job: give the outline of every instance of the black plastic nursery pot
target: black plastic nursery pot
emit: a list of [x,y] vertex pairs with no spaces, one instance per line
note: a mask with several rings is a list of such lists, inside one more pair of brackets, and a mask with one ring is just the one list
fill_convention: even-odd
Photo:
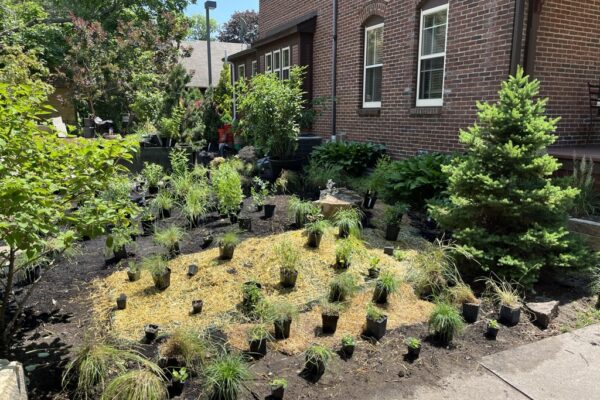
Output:
[[324,374],[326,368],[324,363],[323,360],[319,359],[312,359],[308,357],[308,354],[306,357],[305,366],[305,370],[310,374],[314,376],[320,376]]
[[263,210],[263,205],[261,204],[262,205],[257,205],[256,207],[256,211],[258,212],[262,212]]
[[143,236],[149,236],[153,234],[154,230],[155,220],[153,219],[151,220],[142,220],[141,222],[143,234]]
[[298,271],[296,270],[289,270],[282,268],[280,270],[280,281],[281,285],[285,288],[291,288],[295,287],[298,276]]
[[264,207],[264,218],[268,219],[273,217],[275,211],[276,205],[272,204],[265,204]]
[[233,257],[235,249],[235,246],[228,245],[226,246],[219,246],[220,258],[222,260],[231,260]]
[[391,256],[393,256],[395,250],[393,246],[385,246],[384,249],[384,254]]
[[171,210],[169,209],[163,209],[165,208],[161,209],[160,214],[163,219],[166,219],[171,217]]
[[164,290],[168,288],[170,285],[171,268],[166,268],[166,271],[161,274],[153,274],[152,276],[156,289],[160,290]]
[[467,323],[473,323],[477,321],[480,309],[480,304],[478,303],[464,303],[462,306],[462,315],[464,319]]
[[145,338],[150,342],[156,339],[159,330],[159,326],[155,324],[149,324],[145,326],[144,330],[145,334]]
[[375,267],[372,267],[368,269],[368,277],[371,279],[376,279],[378,278],[380,273],[380,269]]
[[282,400],[284,397],[285,388],[282,386],[272,386],[271,389],[271,398],[273,399]]
[[336,267],[340,269],[345,270],[349,268],[350,266],[350,261],[348,260],[344,260],[336,256]]
[[116,300],[117,308],[119,310],[124,310],[126,307],[127,300],[127,296],[126,295],[122,293]]
[[341,238],[347,238],[349,235],[349,229],[345,227],[339,227],[338,230],[338,236]]
[[230,213],[229,215],[229,219],[231,223],[232,224],[236,224],[238,221],[238,215],[234,213]]
[[199,314],[202,312],[203,306],[203,300],[193,300],[192,303],[192,314]]
[[412,359],[416,359],[419,357],[421,350],[421,346],[416,347],[408,346],[408,357]]
[[198,272],[198,266],[195,264],[190,264],[188,267],[188,269],[187,276],[191,278],[191,277],[195,276]]
[[365,194],[363,201],[363,205],[362,205],[364,209],[373,209],[375,205],[377,198],[376,194],[371,194],[373,193],[369,192]]
[[241,230],[250,231],[248,232],[252,231],[252,219],[249,217],[239,217],[238,222],[239,227]]
[[185,386],[183,382],[179,381],[172,381],[170,385],[169,385],[167,389],[168,389],[169,398],[172,398],[181,395]]
[[374,290],[373,297],[373,301],[378,304],[383,304],[387,303],[389,294],[387,290],[385,288],[381,287],[380,283],[378,282]]
[[118,261],[122,260],[127,259],[128,256],[127,251],[125,246],[120,246],[122,247],[113,250],[114,256],[114,260],[118,262]]
[[28,284],[32,284],[36,282],[41,276],[42,269],[41,265],[37,265],[28,267],[25,270],[25,282]]
[[503,304],[500,308],[499,321],[505,325],[509,326],[513,326],[518,324],[520,319],[521,310],[520,306],[512,307]]
[[131,270],[127,270],[127,275],[130,282],[134,282],[140,279],[141,277],[141,271],[142,270],[138,269],[133,271]]
[[188,217],[188,222],[191,229],[195,229],[201,226],[201,218],[199,217]]
[[351,344],[347,345],[343,345],[342,348],[342,352],[346,358],[351,358],[353,355],[355,350],[355,346],[354,344]]
[[326,334],[334,334],[336,331],[339,318],[339,314],[337,313],[325,314],[327,313],[322,313],[322,332]]
[[203,243],[201,246],[202,249],[206,249],[207,248],[213,243],[214,239],[215,238],[211,235],[206,235],[208,236],[203,237]]
[[168,255],[170,259],[174,259],[175,258],[181,254],[180,249],[179,243],[175,243],[172,247],[170,247],[168,251]]
[[251,356],[255,358],[259,358],[264,357],[267,353],[267,338],[263,338],[259,339],[254,339],[249,341],[249,351]]
[[499,328],[494,328],[488,325],[486,331],[486,336],[487,338],[492,340],[496,340],[497,336],[499,332]]
[[309,247],[316,248],[318,248],[322,239],[322,234],[316,233],[312,233],[312,232],[308,234],[308,239],[307,243]]
[[159,190],[158,186],[149,186],[148,189],[148,194],[152,195],[156,195],[157,194]]
[[380,340],[386,333],[387,322],[388,318],[385,316],[378,320],[374,320],[368,317],[366,319],[366,330],[365,332],[366,336],[370,337],[376,340]]
[[387,224],[386,229],[385,239],[389,241],[397,241],[400,230],[400,226],[397,224]]
[[285,339],[289,338],[292,320],[290,317],[290,319],[286,319],[281,321],[275,321],[274,324],[274,335],[276,339]]

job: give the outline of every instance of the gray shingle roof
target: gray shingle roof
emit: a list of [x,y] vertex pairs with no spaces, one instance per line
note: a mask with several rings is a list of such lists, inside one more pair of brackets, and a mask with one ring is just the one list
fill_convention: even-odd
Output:
[[[207,45],[206,41],[188,41],[182,43],[182,47],[191,49],[191,56],[182,58],[181,63],[192,76],[192,79],[188,86],[202,88],[208,88],[208,82]],[[217,85],[223,64],[223,60],[226,54],[231,55],[247,48],[247,44],[219,42],[211,41],[211,54],[212,74],[213,86]]]

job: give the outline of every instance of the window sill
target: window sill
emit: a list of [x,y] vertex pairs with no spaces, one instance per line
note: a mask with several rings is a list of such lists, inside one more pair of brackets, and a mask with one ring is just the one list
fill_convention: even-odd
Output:
[[410,109],[410,115],[441,115],[442,113],[443,107],[437,106],[435,107],[414,107]]
[[358,108],[357,110],[357,114],[362,117],[376,117],[380,116],[381,109],[379,108]]

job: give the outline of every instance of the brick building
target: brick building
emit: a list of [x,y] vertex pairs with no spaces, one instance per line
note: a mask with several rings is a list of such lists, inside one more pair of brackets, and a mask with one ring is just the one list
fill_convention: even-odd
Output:
[[[523,65],[528,73],[542,81],[542,95],[550,97],[549,113],[561,116],[558,144],[564,146],[600,144],[600,120],[592,124],[588,82],[600,82],[600,0],[340,0],[338,5],[337,100],[336,132],[345,134],[346,139],[385,143],[390,153],[397,157],[412,155],[420,151],[449,151],[460,148],[457,131],[475,122],[476,101],[495,101],[499,85],[517,65]],[[333,0],[260,0],[259,39],[248,49],[229,57],[236,67],[236,77],[248,77],[255,73],[274,72],[285,78],[292,64],[309,66],[304,88],[310,98],[331,97],[333,76]],[[317,118],[312,131],[323,136],[332,135],[332,107],[327,107]]]

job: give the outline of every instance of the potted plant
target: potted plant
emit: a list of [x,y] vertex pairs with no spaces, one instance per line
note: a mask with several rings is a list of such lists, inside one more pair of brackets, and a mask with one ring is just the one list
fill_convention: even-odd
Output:
[[275,211],[276,205],[272,203],[265,203],[264,206],[263,211],[264,209],[264,214],[263,214],[265,219],[269,219],[273,217]]
[[508,282],[501,280],[497,282],[489,278],[486,282],[487,289],[492,291],[492,295],[496,303],[500,303],[499,322],[500,322],[508,326],[513,326],[518,324],[520,319],[521,309],[520,302],[521,300],[516,286]]
[[210,192],[207,185],[205,188],[204,186],[199,185],[191,188],[185,195],[183,203],[181,207],[182,214],[186,217],[191,229],[199,227],[202,219],[208,213],[208,205],[210,197]]
[[429,331],[434,334],[435,338],[442,344],[446,346],[451,343],[455,335],[461,332],[464,328],[464,322],[459,312],[452,305],[442,302],[437,303],[429,319]]
[[236,167],[235,161],[226,161],[221,163],[213,169],[211,174],[213,187],[218,203],[220,213],[229,216],[232,223],[237,223],[237,215],[240,210],[240,204],[243,200],[243,193],[241,176]]
[[377,279],[373,295],[373,302],[379,304],[383,304],[387,303],[388,296],[394,294],[398,291],[400,284],[400,280],[393,272],[389,271],[385,271],[380,274],[378,279]]
[[122,292],[116,300],[117,308],[119,310],[123,310],[126,308],[127,296],[123,293]]
[[498,334],[500,328],[498,323],[497,320],[492,319],[488,322],[486,332],[486,336],[490,339],[495,340]]
[[276,339],[285,339],[289,338],[291,325],[293,318],[299,313],[296,307],[290,303],[286,302],[281,302],[273,304],[273,309],[274,331]]
[[408,351],[408,356],[412,359],[416,359],[419,357],[421,349],[422,344],[420,339],[414,337],[410,337],[405,340],[405,341]]
[[291,242],[286,240],[278,244],[275,249],[280,263],[280,279],[281,285],[285,288],[292,288],[296,285],[296,281],[298,276],[298,271],[297,267],[300,257],[300,253]]
[[318,376],[322,375],[325,371],[333,355],[332,351],[326,347],[318,344],[312,344],[305,352],[305,370],[314,376]]
[[234,352],[224,352],[206,366],[203,370],[203,374],[205,378],[205,385],[204,389],[207,394],[209,399],[217,399],[222,400],[237,399],[240,392],[245,386],[246,382],[251,378],[251,373],[249,369],[248,364],[244,357]]
[[351,238],[347,238],[338,240],[336,246],[335,250],[336,260],[336,266],[341,269],[345,270],[349,268],[352,260],[352,258],[356,251],[357,246],[359,246],[359,243]]
[[174,199],[168,191],[163,189],[159,191],[155,198],[152,200],[151,205],[152,208],[159,217],[164,218],[170,218],[172,209],[174,205]]
[[184,386],[189,377],[189,376],[185,367],[178,370],[176,369],[171,372],[172,378],[171,383],[168,388],[168,392],[170,397],[180,396],[183,392]]
[[347,238],[351,233],[356,234],[359,232],[362,227],[361,223],[362,215],[361,211],[355,208],[344,208],[346,209],[341,209],[336,212],[333,217],[333,223],[338,229],[338,234],[340,238]]
[[320,212],[320,208],[311,201],[303,201],[299,198],[294,195],[289,198],[288,204],[288,216],[294,220],[294,224],[297,228],[301,228],[309,221],[310,217],[317,216]]
[[366,321],[366,326],[365,335],[374,339],[379,340],[385,335],[386,331],[388,316],[384,314],[382,310],[378,308],[370,302],[367,306]]
[[127,275],[130,282],[134,282],[140,279],[141,275],[141,269],[138,263],[128,263]]
[[398,203],[394,205],[387,207],[384,216],[384,220],[386,224],[386,232],[385,239],[391,241],[396,241],[398,237],[400,230],[400,225],[403,215],[407,212],[408,208],[407,204],[402,203]]
[[113,253],[113,259],[117,262],[128,258],[127,246],[133,242],[131,235],[132,229],[124,227],[122,228],[117,228],[113,229],[109,236],[108,235],[105,244],[106,246],[105,251],[107,255]]
[[180,247],[179,243],[183,238],[185,234],[184,230],[177,226],[173,225],[169,227],[156,232],[154,236],[154,242],[158,245],[162,246],[167,250],[167,254],[169,259],[173,259],[177,257],[180,253]]
[[152,235],[155,229],[156,217],[150,209],[146,208],[141,211],[141,216],[142,236],[148,236]]
[[371,256],[369,259],[369,264],[368,275],[370,279],[376,279],[379,277],[380,271],[379,262],[380,264],[380,258],[376,256]]
[[262,287],[260,283],[253,281],[247,281],[242,286],[242,308],[246,315],[254,316],[255,310],[258,304],[263,300]]
[[145,337],[149,343],[156,339],[159,330],[159,326],[155,324],[147,324],[144,328]]
[[355,276],[349,272],[343,272],[343,273],[336,275],[332,280],[330,284],[329,295],[329,301],[334,302],[343,302],[353,294],[355,293],[358,288]]
[[328,302],[323,302],[321,307],[322,321],[322,332],[325,334],[333,334],[336,332],[341,308],[338,303]]
[[191,314],[196,315],[194,314],[199,314],[202,312],[203,306],[203,300],[192,300],[192,310]]
[[168,266],[167,262],[160,256],[153,256],[142,260],[142,267],[150,272],[154,282],[156,289],[161,290],[167,289],[170,285],[170,280],[171,270]]
[[284,394],[285,390],[287,387],[288,383],[286,379],[281,378],[277,378],[273,380],[272,380],[270,385],[271,387],[271,398],[274,399],[280,400],[284,398]]
[[238,224],[240,229],[248,232],[252,231],[252,218],[249,216],[245,216],[243,217],[239,217],[238,220]]
[[148,193],[152,195],[158,193],[159,185],[161,181],[164,176],[164,171],[163,167],[157,164],[145,162],[144,167],[142,171],[142,175],[146,181],[148,189]]
[[188,269],[187,276],[191,278],[191,277],[195,276],[198,272],[198,265],[194,264],[190,264],[189,266],[188,264]]
[[345,356],[347,358],[351,358],[355,350],[356,342],[354,336],[350,335],[345,335],[342,339],[341,341],[342,345],[342,352]]
[[220,238],[219,243],[220,259],[225,260],[232,260],[234,252],[236,247],[239,242],[239,236],[234,232],[227,232]]
[[477,321],[480,308],[480,303],[469,286],[463,282],[459,282],[449,290],[452,300],[455,305],[462,307],[462,316],[466,323],[473,323]]
[[258,177],[255,177],[252,182],[251,190],[252,204],[256,209],[258,211],[263,211],[263,207],[270,193],[269,184],[268,182],[264,181]]
[[261,358],[265,356],[267,352],[267,341],[270,335],[268,331],[264,325],[261,324],[253,326],[248,332],[249,340],[249,351],[251,356],[255,358]]

